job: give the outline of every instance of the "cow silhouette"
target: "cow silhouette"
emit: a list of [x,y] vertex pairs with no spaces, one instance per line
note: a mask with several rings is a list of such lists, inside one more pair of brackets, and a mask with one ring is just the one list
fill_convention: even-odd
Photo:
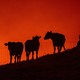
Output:
[[29,60],[29,56],[32,51],[32,59],[34,59],[34,51],[36,51],[36,58],[38,58],[38,54],[39,46],[40,46],[39,39],[42,37],[40,36],[36,36],[31,39],[33,40],[28,40],[25,42],[25,46],[26,56],[26,60]]
[[[16,57],[15,58],[15,63],[18,62],[22,61],[21,60],[21,56],[23,51],[23,46],[22,42],[9,42],[4,44],[6,45],[4,46],[8,46],[8,49],[10,53],[10,63],[12,63],[12,56]],[[16,60],[17,60],[17,61],[16,62]]]
[[48,32],[47,32],[44,38],[46,40],[47,39],[51,39],[53,43],[54,49],[54,53],[55,55],[56,47],[58,47],[58,53],[60,53],[62,48],[63,47],[65,51],[65,45],[64,47],[65,40],[65,36],[62,34],[56,33],[52,33],[52,31]]

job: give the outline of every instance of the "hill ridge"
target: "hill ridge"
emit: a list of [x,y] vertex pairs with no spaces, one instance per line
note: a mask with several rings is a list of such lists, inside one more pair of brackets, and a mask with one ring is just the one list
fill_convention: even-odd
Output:
[[47,80],[51,79],[58,80],[76,80],[80,79],[80,47],[74,47],[74,48],[66,50],[67,51],[62,52],[59,54],[52,54],[44,56],[43,56],[38,59],[27,61],[23,61],[19,63],[9,64],[4,65],[0,66],[0,80],[24,80],[28,79],[31,80],[35,79],[42,80]]

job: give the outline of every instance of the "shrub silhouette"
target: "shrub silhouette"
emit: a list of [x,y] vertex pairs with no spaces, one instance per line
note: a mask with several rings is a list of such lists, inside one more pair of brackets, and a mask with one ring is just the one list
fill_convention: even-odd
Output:
[[80,47],[80,34],[79,36],[79,40],[77,44],[77,47]]
[[39,39],[42,37],[40,36],[35,36],[35,38],[34,36],[32,40],[28,40],[25,42],[25,46],[26,56],[26,60],[29,60],[29,56],[32,51],[32,59],[34,59],[34,51],[36,51],[36,58],[38,58],[38,54],[39,46],[40,46]]
[[9,42],[4,44],[6,45],[4,46],[8,46],[8,49],[10,53],[10,63],[12,63],[12,56],[15,56],[15,64],[16,62],[16,58],[18,63],[21,59],[21,57],[23,50],[23,46],[22,42]]
[[51,39],[53,43],[54,49],[54,53],[55,55],[56,47],[58,47],[58,52],[59,54],[62,48],[63,47],[65,51],[65,45],[64,47],[65,40],[65,36],[62,34],[56,33],[52,33],[52,31],[48,32],[47,32],[44,38],[46,40],[47,39]]

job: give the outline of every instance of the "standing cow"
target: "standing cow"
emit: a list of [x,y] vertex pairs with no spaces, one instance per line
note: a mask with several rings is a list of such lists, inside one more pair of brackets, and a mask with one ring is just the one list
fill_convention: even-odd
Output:
[[25,42],[25,46],[26,56],[26,60],[29,60],[29,56],[32,51],[32,59],[34,59],[34,51],[36,51],[36,58],[38,58],[38,54],[39,46],[40,46],[39,39],[42,37],[40,36],[35,36],[35,38],[34,36],[32,40],[28,40]]
[[15,64],[16,62],[16,58],[18,63],[19,61],[20,63],[22,53],[23,51],[23,46],[22,42],[9,42],[4,44],[6,45],[4,46],[8,46],[8,49],[10,53],[10,63],[12,63],[12,56],[15,56]]
[[52,31],[48,32],[47,32],[44,38],[46,40],[47,39],[51,39],[53,43],[54,49],[54,53],[55,55],[56,47],[58,47],[58,52],[59,54],[62,48],[63,47],[65,51],[65,45],[64,47],[65,40],[65,36],[61,34],[57,33],[52,33]]

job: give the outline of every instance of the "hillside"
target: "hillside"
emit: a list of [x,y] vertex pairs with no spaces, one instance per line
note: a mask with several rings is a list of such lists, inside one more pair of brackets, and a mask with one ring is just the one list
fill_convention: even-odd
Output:
[[75,48],[67,50],[59,54],[52,55],[54,54],[44,56],[40,58],[35,60],[31,60],[27,62],[28,61],[23,61],[19,63],[13,64],[9,64],[1,66],[0,67],[0,80],[80,80],[80,47],[75,47]]

